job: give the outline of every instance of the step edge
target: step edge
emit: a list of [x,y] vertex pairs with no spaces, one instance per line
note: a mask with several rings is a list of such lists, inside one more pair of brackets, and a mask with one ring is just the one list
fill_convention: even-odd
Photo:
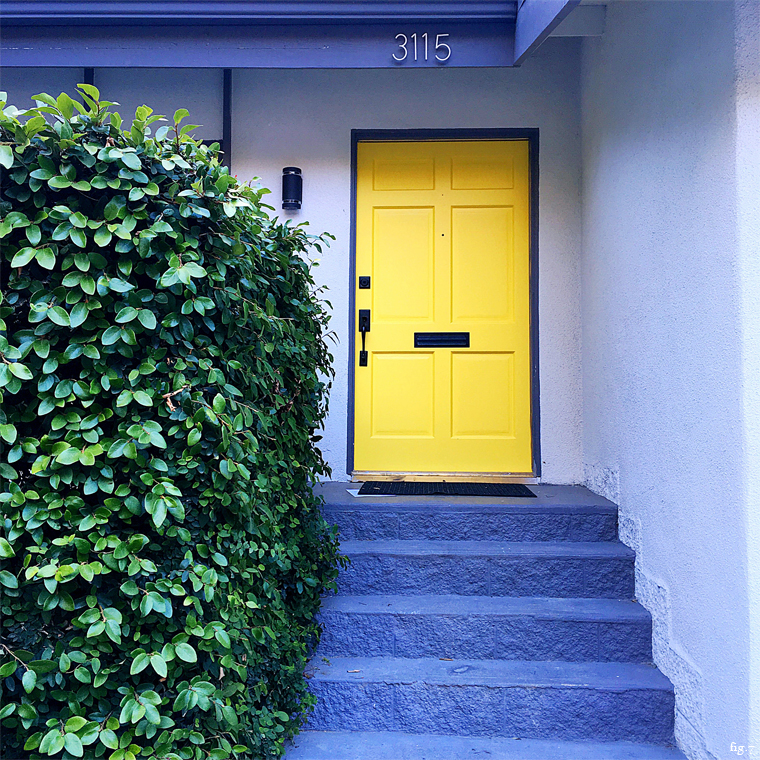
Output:
[[492,504],[445,504],[441,505],[421,504],[367,503],[357,504],[346,502],[331,503],[327,501],[321,508],[323,512],[330,512],[403,513],[428,513],[432,515],[444,514],[448,515],[457,514],[492,514],[497,513],[521,515],[544,515],[548,514],[567,515],[617,515],[618,511],[615,506],[559,504],[533,504],[529,505],[515,504],[496,505]]
[[571,541],[522,542],[518,541],[453,541],[386,539],[366,541],[351,539],[340,542],[340,550],[345,554],[394,556],[392,557],[421,556],[528,557],[549,557],[635,559],[635,552],[620,541],[579,542]]
[[[312,660],[310,678],[311,682],[352,683],[383,683],[387,685],[404,685],[423,682],[431,685],[460,686],[482,686],[488,688],[506,688],[589,689],[596,691],[655,691],[674,692],[673,684],[660,670],[651,664],[623,662],[593,662],[599,669],[609,671],[607,675],[589,676],[573,675],[573,669],[580,670],[580,666],[593,664],[567,661],[480,660],[468,660],[454,659],[445,662],[448,668],[471,666],[484,670],[489,666],[504,669],[508,668],[516,672],[505,676],[492,675],[493,670],[478,678],[466,674],[442,673],[424,673],[424,663],[441,668],[441,661],[433,658],[403,658],[385,657],[363,658],[334,656],[328,658],[329,666]],[[366,677],[350,671],[364,671],[359,666],[369,661],[373,663],[391,663],[401,666],[413,663],[423,666],[423,671],[409,677],[399,676],[389,667]],[[540,670],[550,665],[560,671],[565,670],[566,674],[559,673],[551,680],[536,672],[520,678],[517,674],[522,667]],[[615,670],[623,671],[614,684],[606,680],[613,677]],[[595,683],[595,678],[599,678],[603,682]]]
[[[656,751],[661,757],[676,760],[686,760],[685,755],[674,745],[624,741],[578,741],[543,739],[522,739],[503,737],[485,737],[481,736],[434,734],[410,734],[401,732],[379,731],[346,731],[304,730],[291,741],[287,748],[288,753],[299,748],[297,742],[324,738],[335,742],[340,747],[358,740],[370,746],[384,740],[407,746],[415,742],[426,742],[433,741],[442,744],[500,745],[495,748],[507,747],[516,749],[553,751],[566,749],[577,750],[626,750],[640,752],[649,752]],[[640,760],[645,760],[646,756],[642,754]]]
[[[332,612],[378,616],[499,617],[528,617],[540,619],[586,622],[651,622],[651,614],[640,603],[625,599],[590,597],[517,597],[432,595],[406,596],[377,595],[377,605],[410,602],[420,609],[413,610],[395,609],[383,609],[368,604],[364,608],[359,600],[372,599],[372,596],[352,595],[338,595],[324,599],[319,613]],[[573,610],[559,609],[565,599],[587,603],[586,607]],[[433,609],[433,602],[453,605],[451,609]],[[480,600],[487,600],[494,605],[503,608],[491,609]],[[613,607],[606,614],[600,607]],[[547,605],[536,604],[537,601],[549,601]],[[551,601],[556,601],[556,609],[552,608]],[[431,609],[423,609],[430,603]]]

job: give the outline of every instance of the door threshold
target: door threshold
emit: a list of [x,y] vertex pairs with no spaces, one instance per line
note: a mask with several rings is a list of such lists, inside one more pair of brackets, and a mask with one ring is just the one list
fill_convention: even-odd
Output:
[[467,473],[463,472],[453,473],[393,472],[380,472],[354,471],[351,475],[351,479],[356,482],[371,481],[401,481],[460,482],[501,483],[538,484],[541,480],[531,474],[523,473]]

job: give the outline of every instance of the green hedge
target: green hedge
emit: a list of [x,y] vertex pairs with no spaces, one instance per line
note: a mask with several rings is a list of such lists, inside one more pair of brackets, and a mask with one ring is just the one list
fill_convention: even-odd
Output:
[[0,276],[0,479],[0,755],[4,758],[276,758],[312,703],[303,674],[306,656],[319,634],[314,619],[322,592],[333,587],[338,559],[336,537],[323,520],[310,483],[329,472],[314,442],[324,419],[331,358],[325,344],[327,316],[313,284],[306,252],[323,241],[267,216],[259,190],[242,185],[219,163],[218,146],[206,147],[191,139],[183,110],[152,136],[150,125],[161,118],[142,106],[128,131],[93,86],[80,85],[81,104],[66,96],[35,95],[37,107],[20,113],[1,96]]

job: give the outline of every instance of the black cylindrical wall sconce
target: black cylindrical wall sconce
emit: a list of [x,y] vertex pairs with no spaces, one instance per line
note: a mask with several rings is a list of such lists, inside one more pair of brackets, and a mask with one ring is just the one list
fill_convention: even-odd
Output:
[[303,183],[301,169],[297,167],[286,167],[283,169],[282,188],[282,208],[286,210],[297,210],[301,208]]

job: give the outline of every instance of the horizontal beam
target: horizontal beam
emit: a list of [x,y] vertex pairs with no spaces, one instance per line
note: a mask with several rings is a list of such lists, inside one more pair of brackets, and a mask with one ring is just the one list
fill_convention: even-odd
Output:
[[417,19],[455,19],[461,21],[492,20],[515,21],[517,0],[237,0],[4,0],[0,9],[0,20],[6,24],[38,25],[42,23],[58,25],[71,23],[100,24],[118,20],[135,23],[159,21],[163,24],[200,22],[206,23],[247,20],[253,22],[356,22],[395,21]]
[[125,26],[97,27],[5,26],[0,41],[0,54],[4,67],[52,67],[251,68],[394,68],[507,67],[513,64],[514,25],[508,22],[459,23],[445,20],[426,22],[397,21],[393,24],[182,26]]

